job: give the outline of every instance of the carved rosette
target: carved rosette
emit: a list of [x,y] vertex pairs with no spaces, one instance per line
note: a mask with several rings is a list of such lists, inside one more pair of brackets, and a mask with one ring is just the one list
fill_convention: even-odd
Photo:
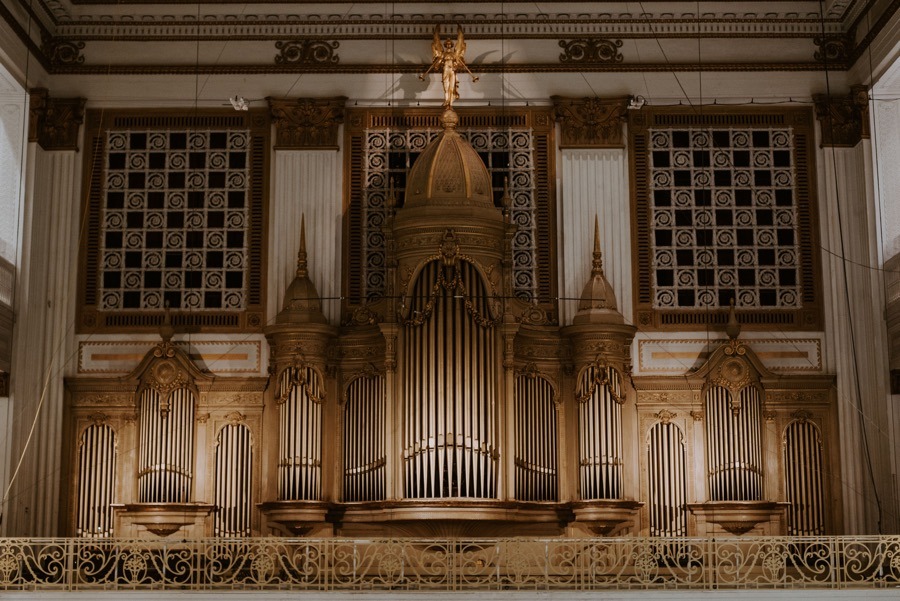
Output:
[[85,98],[51,98],[47,89],[41,88],[35,88],[30,92],[29,142],[36,142],[45,150],[78,150],[78,133],[84,117]]
[[560,148],[624,148],[623,127],[628,104],[628,97],[610,98],[589,97],[580,99],[552,96],[556,119],[560,123],[562,136]]
[[338,129],[344,118],[344,108],[347,97],[333,97],[331,98],[307,98],[287,99],[267,98],[276,133],[275,149],[289,149],[338,148]]
[[869,100],[867,86],[851,86],[851,92],[845,97],[831,97],[821,94],[813,95],[817,118],[820,122],[822,135],[821,146],[854,147],[861,139],[870,137],[869,124]]

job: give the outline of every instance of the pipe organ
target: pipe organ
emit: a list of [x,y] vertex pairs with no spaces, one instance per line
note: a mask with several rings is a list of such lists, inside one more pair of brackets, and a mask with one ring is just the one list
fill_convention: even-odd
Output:
[[79,443],[78,461],[79,471],[82,475],[78,488],[75,535],[88,538],[103,538],[111,536],[113,532],[112,506],[116,484],[116,460],[117,448],[115,431],[108,425],[90,424],[82,433]]
[[321,379],[315,369],[308,367],[288,368],[281,376],[281,392],[277,401],[279,408],[279,424],[280,458],[278,468],[278,497],[284,500],[317,500],[321,498],[322,444],[322,405],[323,399]]
[[193,471],[194,431],[194,393],[186,388],[178,388],[165,399],[157,390],[146,389],[142,392],[140,400],[140,436],[138,484],[139,488],[139,501],[143,503],[185,503],[190,501]]
[[576,397],[579,404],[580,477],[582,499],[617,499],[622,497],[623,466],[622,419],[621,406],[624,401],[621,395],[621,377],[615,369],[598,365],[593,365],[584,370]]
[[406,498],[496,498],[496,360],[493,319],[488,302],[488,293],[475,266],[461,259],[450,267],[434,260],[424,266],[412,290],[408,318],[404,321],[402,362],[405,429],[404,461],[406,466],[405,493]]
[[[343,300],[341,324],[328,323],[309,270],[305,224],[301,219],[296,274],[283,295],[280,312],[262,329],[270,352],[260,354],[259,376],[234,376],[199,361],[188,337],[175,342],[170,322],[160,329],[161,338],[130,373],[122,377],[80,376],[68,379],[67,432],[66,527],[79,536],[293,536],[632,535],[819,534],[836,530],[838,511],[823,500],[838,496],[833,384],[829,376],[772,374],[731,320],[727,339],[712,339],[696,363],[673,375],[637,375],[631,350],[644,353],[636,326],[625,321],[604,270],[597,222],[586,282],[570,325],[559,324],[559,300],[545,297],[551,277],[523,296],[517,277],[540,270],[520,266],[532,238],[519,236],[524,221],[541,244],[553,243],[538,226],[552,217],[543,180],[532,179],[527,155],[532,143],[501,144],[506,126],[524,141],[527,120],[469,120],[471,127],[490,125],[492,173],[458,130],[465,121],[449,108],[438,120],[423,114],[409,127],[433,127],[416,142],[413,168],[390,162],[405,188],[399,195],[381,179],[366,223],[347,226],[379,252],[369,272],[377,274],[379,292]],[[364,190],[369,167],[354,163],[353,190]],[[500,175],[513,152],[518,162],[513,186]],[[552,130],[542,130],[541,147],[551,148]]]
[[250,430],[245,424],[233,423],[225,426],[219,431],[216,444],[215,477],[215,502],[216,508],[214,530],[215,536],[230,537],[242,537],[251,535],[252,489],[252,438]]
[[347,386],[343,411],[344,441],[343,484],[342,499],[347,502],[380,501],[386,498],[386,430],[384,378],[381,374],[357,376]]
[[732,393],[727,388],[716,386],[707,391],[706,400],[707,428],[706,432],[709,476],[709,496],[712,501],[756,501],[762,498],[762,475],[761,412],[759,392],[755,387],[749,386],[741,390],[737,399],[733,398]]
[[557,414],[558,410],[557,395],[550,381],[540,375],[531,373],[521,373],[515,379],[515,498],[524,501],[557,501],[559,497],[558,458],[559,436]]

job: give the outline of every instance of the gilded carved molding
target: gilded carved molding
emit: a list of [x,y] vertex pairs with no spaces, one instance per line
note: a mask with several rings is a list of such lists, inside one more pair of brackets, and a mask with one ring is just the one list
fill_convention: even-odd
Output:
[[332,98],[309,98],[287,99],[267,98],[276,133],[275,149],[338,148],[338,129],[344,118],[344,107],[347,97],[334,97]]
[[78,150],[78,135],[80,126],[83,122],[85,99],[81,98],[51,98],[47,89],[43,88],[34,88],[30,93],[29,142],[36,142],[45,150]]
[[821,146],[854,147],[863,139],[870,138],[869,121],[868,90],[866,86],[860,85],[851,86],[851,92],[846,97],[832,97],[822,94],[813,95],[816,114],[821,126]]
[[624,44],[621,39],[598,38],[584,38],[569,40],[560,40],[559,45],[563,50],[559,57],[561,63],[589,64],[594,63],[621,63],[625,59],[618,49]]
[[624,148],[623,124],[626,114],[629,99],[625,97],[610,98],[588,97],[579,99],[552,96],[556,120],[561,124],[561,135],[560,148]]

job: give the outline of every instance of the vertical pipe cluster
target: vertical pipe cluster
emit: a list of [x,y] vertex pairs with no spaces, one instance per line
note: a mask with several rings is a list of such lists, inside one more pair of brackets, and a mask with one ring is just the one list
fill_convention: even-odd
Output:
[[404,323],[402,361],[402,381],[405,403],[404,461],[406,469],[405,494],[406,498],[496,498],[496,462],[494,441],[496,436],[497,359],[493,323],[489,318],[488,292],[476,268],[468,262],[461,260],[453,266],[445,266],[436,260],[428,264],[420,272],[413,289],[409,320]]
[[669,536],[674,537],[687,535],[686,488],[686,462],[684,438],[681,430],[674,423],[656,423],[650,430],[648,436],[648,480],[650,531],[650,536]]
[[789,535],[794,536],[823,535],[825,528],[825,519],[822,470],[823,466],[823,454],[820,434],[818,428],[811,422],[797,420],[788,425],[785,434],[785,484],[786,498],[789,503]]
[[250,536],[251,530],[252,443],[250,429],[244,424],[229,424],[222,428],[217,438],[215,480],[215,504],[217,508],[214,526],[215,536],[226,537],[241,537]]
[[759,391],[753,385],[740,390],[738,405],[733,406],[731,394],[728,389],[721,387],[711,387],[706,394],[706,437],[710,501],[753,501],[762,499],[762,482],[761,405]]
[[280,406],[280,456],[278,474],[279,500],[319,500],[321,496],[322,405],[324,398],[324,388],[319,375],[311,366],[286,369],[281,379],[279,402]]
[[372,501],[385,499],[385,476],[386,454],[385,431],[385,384],[383,376],[377,375],[358,377],[350,383],[347,389],[343,423],[344,430],[343,475],[343,500],[347,502]]
[[165,407],[157,390],[146,388],[141,395],[140,423],[139,467],[138,478],[140,503],[185,503],[190,501],[194,443],[194,393],[185,387],[171,393]]
[[621,378],[615,368],[592,365],[585,369],[582,375],[577,395],[579,403],[579,451],[581,498],[585,500],[596,499],[621,499],[623,474],[622,443]]
[[557,425],[557,415],[552,384],[542,377],[524,374],[518,376],[515,381],[515,496],[516,500],[535,501],[554,501],[558,500],[557,449],[558,432]]
[[116,477],[116,434],[110,426],[94,424],[85,429],[80,439],[79,458],[79,474],[76,525],[76,536],[90,538],[104,538],[113,536],[113,517],[111,504],[114,500]]

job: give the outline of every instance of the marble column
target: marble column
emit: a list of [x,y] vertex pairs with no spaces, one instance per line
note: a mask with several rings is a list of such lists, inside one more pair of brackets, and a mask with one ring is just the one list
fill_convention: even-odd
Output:
[[274,178],[269,208],[267,320],[271,321],[280,310],[285,290],[295,276],[301,216],[305,216],[310,276],[322,300],[323,312],[331,325],[338,325],[340,316],[342,220],[342,158],[338,143],[339,124],[342,120],[344,98],[314,99],[269,100],[275,126]]
[[598,215],[605,273],[615,292],[619,310],[628,324],[633,322],[631,263],[631,212],[627,158],[622,122],[625,113],[626,99],[571,99],[553,97],[557,118],[560,122],[561,156],[558,209],[559,237],[558,243],[559,259],[560,325],[570,325],[577,310],[578,300],[591,272],[594,215]]
[[826,340],[823,352],[826,368],[837,376],[836,388],[838,425],[840,450],[841,482],[843,493],[843,531],[847,534],[897,533],[896,477],[896,412],[891,405],[888,387],[888,360],[883,281],[878,269],[879,255],[871,146],[868,137],[868,101],[865,88],[855,87],[848,98],[816,97],[816,111],[820,121],[819,180],[819,212]]
[[58,536],[60,496],[62,425],[65,376],[74,372],[75,349],[74,332],[79,227],[80,173],[81,153],[77,150],[78,134],[83,114],[84,99],[53,99],[42,89],[31,94],[20,269],[16,293],[17,314],[10,395],[14,407],[11,463],[15,479],[11,489],[8,515],[4,518],[6,533],[12,536]]

